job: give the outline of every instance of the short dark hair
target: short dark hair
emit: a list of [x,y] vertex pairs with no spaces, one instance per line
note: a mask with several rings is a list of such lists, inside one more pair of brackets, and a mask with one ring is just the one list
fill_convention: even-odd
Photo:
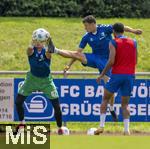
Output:
[[115,23],[113,26],[113,28],[114,32],[119,33],[124,33],[124,25],[121,23]]
[[82,21],[84,23],[95,23],[96,25],[96,20],[94,16],[93,15],[89,15],[85,17],[84,17]]

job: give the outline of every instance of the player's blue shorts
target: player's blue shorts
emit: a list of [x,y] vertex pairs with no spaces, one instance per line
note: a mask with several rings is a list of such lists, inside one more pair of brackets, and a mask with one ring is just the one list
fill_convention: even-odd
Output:
[[135,76],[133,75],[117,74],[112,74],[108,82],[106,83],[105,88],[106,89],[110,92],[114,93],[118,91],[119,90],[121,94],[121,96],[131,96],[131,93],[133,86]]
[[[92,53],[84,53],[86,57],[87,61],[87,64],[84,64],[82,63],[83,66],[89,66],[87,67],[97,68],[99,71],[101,73],[105,67],[106,63],[107,65],[108,58],[100,56],[101,55],[96,55]],[[109,78],[111,74],[111,70],[106,73],[106,74]]]

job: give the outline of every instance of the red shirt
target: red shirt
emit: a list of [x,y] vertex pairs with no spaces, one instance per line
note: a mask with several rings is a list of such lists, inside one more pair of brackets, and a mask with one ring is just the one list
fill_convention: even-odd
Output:
[[120,38],[115,38],[114,40],[116,45],[115,48],[116,46],[116,51],[115,62],[112,68],[112,74],[135,74],[136,58],[136,48],[134,40],[126,37],[121,36],[121,38],[119,37]]

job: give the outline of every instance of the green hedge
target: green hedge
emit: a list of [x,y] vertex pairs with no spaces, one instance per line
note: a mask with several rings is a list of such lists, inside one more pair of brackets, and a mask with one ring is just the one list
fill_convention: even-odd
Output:
[[126,17],[130,18],[135,17],[140,17],[149,18],[150,16],[150,0],[1,0],[0,3],[0,16],[35,16],[39,17],[41,16],[62,17],[74,17],[85,16],[89,14],[92,14],[96,16],[104,18],[115,17]]

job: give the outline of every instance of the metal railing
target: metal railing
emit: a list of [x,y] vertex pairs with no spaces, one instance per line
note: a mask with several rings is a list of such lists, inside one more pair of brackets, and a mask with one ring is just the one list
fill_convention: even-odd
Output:
[[[54,75],[61,75],[65,77],[69,75],[74,75],[78,76],[81,75],[82,76],[89,75],[92,76],[90,75],[94,76],[99,74],[99,72],[85,71],[69,71],[65,73],[62,71],[51,71],[51,74]],[[28,71],[0,71],[0,75],[25,75],[27,72]],[[136,74],[134,75],[139,76],[150,76],[150,72],[136,72]]]

